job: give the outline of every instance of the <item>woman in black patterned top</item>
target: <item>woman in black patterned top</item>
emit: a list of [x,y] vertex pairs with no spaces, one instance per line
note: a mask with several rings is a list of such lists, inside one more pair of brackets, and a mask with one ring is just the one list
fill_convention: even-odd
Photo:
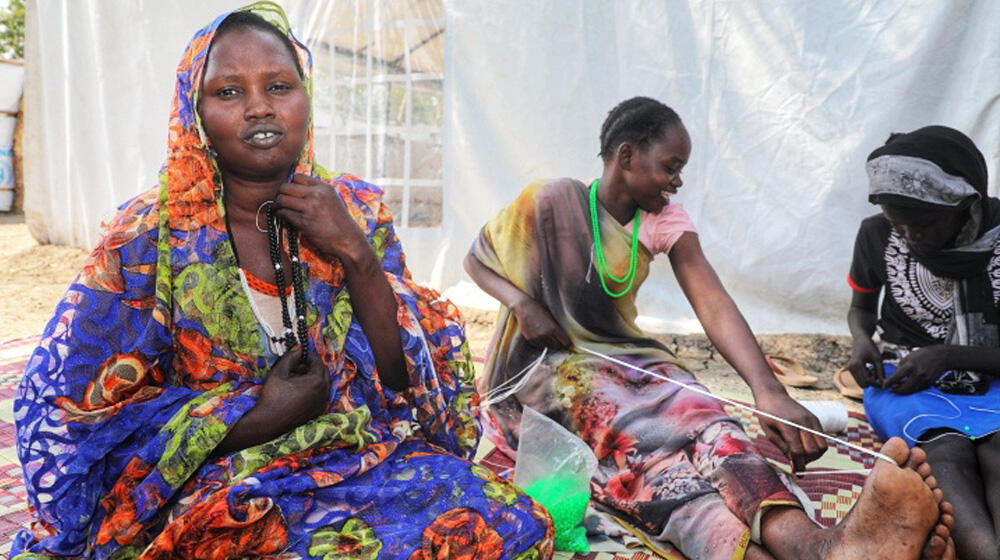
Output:
[[864,401],[868,418],[882,439],[899,436],[924,449],[941,488],[955,507],[954,537],[959,558],[1000,558],[1000,438],[993,434],[1000,429],[1000,260],[1000,201],[987,195],[987,168],[982,154],[967,136],[948,127],[930,126],[905,134],[895,134],[867,158],[871,203],[880,205],[882,212],[861,222],[848,281],[854,293],[848,319],[854,342],[848,369],[865,390]]

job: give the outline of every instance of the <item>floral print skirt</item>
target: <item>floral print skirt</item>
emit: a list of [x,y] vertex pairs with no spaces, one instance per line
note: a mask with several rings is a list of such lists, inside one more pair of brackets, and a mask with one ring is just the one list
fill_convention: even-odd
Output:
[[[591,481],[594,499],[624,521],[655,538],[671,542],[690,558],[740,558],[751,541],[751,528],[761,509],[773,505],[799,505],[788,481],[759,454],[738,422],[727,415],[718,401],[658,378],[586,354],[561,355],[539,368],[528,385],[511,398],[488,409],[487,433],[502,451],[514,453],[521,406],[529,406],[560,422],[588,443],[599,459],[599,469]],[[662,363],[646,369],[707,392],[689,373],[672,364]]]

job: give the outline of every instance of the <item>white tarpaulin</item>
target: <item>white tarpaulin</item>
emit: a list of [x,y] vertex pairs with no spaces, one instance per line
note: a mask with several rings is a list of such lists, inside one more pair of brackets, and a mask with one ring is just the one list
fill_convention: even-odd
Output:
[[242,2],[79,1],[31,0],[26,2],[25,157],[25,187],[24,208],[29,229],[39,241],[89,248],[99,239],[101,221],[109,219],[119,204],[156,184],[158,171],[165,159],[168,121],[176,67],[188,41],[197,29],[211,21],[225,6],[238,7]]
[[[317,97],[327,97],[315,116],[329,138],[318,150],[320,163],[388,184],[402,224],[400,231],[414,275],[445,289],[462,279],[461,260],[481,225],[535,178],[569,176],[587,180],[600,174],[597,134],[606,112],[621,99],[640,94],[659,98],[681,113],[695,146],[678,199],[695,219],[706,252],[755,329],[760,332],[843,332],[849,291],[844,281],[858,222],[876,210],[866,203],[863,158],[890,133],[933,123],[950,125],[969,133],[985,153],[992,173],[1000,142],[1000,123],[994,101],[1000,93],[1000,2],[880,2],[582,1],[445,1],[443,23],[427,2],[410,1],[423,12],[401,23],[398,1],[314,2],[284,1],[297,33],[319,52],[332,53],[316,81]],[[243,2],[195,0],[170,2],[29,0],[27,30],[25,209],[32,232],[42,240],[89,248],[117,204],[154,184],[164,155],[174,68],[191,34],[217,14]],[[691,313],[662,258],[641,291],[642,312],[674,330],[692,328]],[[357,102],[361,79],[376,83]],[[434,103],[434,89],[444,95],[443,113]],[[390,85],[407,84],[398,96]],[[402,44],[399,56],[387,52]]]
[[[445,183],[447,190],[445,214],[455,218],[453,242],[447,262],[457,263],[479,226],[535,178],[568,176],[587,181],[600,175],[598,133],[608,110],[627,97],[644,94],[662,100],[679,112],[692,136],[693,150],[677,200],[684,204],[697,226],[707,255],[756,332],[844,332],[850,292],[845,280],[860,219],[878,211],[866,202],[865,157],[893,131],[906,131],[928,124],[946,124],[967,132],[982,149],[993,173],[1000,140],[1000,2],[833,1],[590,1],[578,0],[447,2],[448,59],[446,65]],[[666,321],[665,329],[698,328],[664,258],[659,258],[640,294],[640,313]]]

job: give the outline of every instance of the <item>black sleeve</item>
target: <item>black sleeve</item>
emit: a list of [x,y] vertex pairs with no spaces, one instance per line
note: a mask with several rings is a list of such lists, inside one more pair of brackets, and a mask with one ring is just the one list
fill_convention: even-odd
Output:
[[856,239],[852,261],[847,280],[853,291],[864,293],[877,293],[884,284],[886,276],[884,254],[892,227],[881,213],[862,220]]

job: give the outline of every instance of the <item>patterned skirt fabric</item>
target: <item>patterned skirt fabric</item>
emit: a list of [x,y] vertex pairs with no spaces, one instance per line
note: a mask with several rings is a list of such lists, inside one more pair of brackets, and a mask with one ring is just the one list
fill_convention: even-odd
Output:
[[[424,442],[406,441],[399,447],[393,457],[362,475],[325,488],[314,493],[310,510],[286,516],[291,546],[288,552],[301,551],[296,556],[318,558],[350,558],[358,560],[374,560],[378,558],[406,558],[412,560],[426,560],[443,557],[468,560],[514,558],[526,553],[528,557],[545,558],[551,550],[551,526],[546,512],[507,482],[485,468],[436,450]],[[299,518],[296,526],[291,523],[295,517]]]
[[[38,343],[38,337],[26,337],[0,343],[0,556],[7,556],[13,535],[29,523],[31,516],[29,512],[20,467],[14,448],[14,429],[10,412],[13,396],[30,353]],[[812,499],[814,520],[825,526],[831,526],[844,518],[859,495],[865,476],[856,471],[872,467],[873,458],[846,446],[834,444],[824,457],[810,466],[810,471],[821,471],[822,473],[801,478],[797,483]],[[783,456],[766,438],[752,413],[726,405],[726,412],[746,427],[746,432],[763,455],[776,463],[783,462]],[[839,436],[852,443],[871,449],[877,449],[879,444],[877,437],[862,415],[851,413],[846,434]],[[496,472],[509,475],[513,469],[512,459],[484,439],[482,453],[482,463]],[[575,560],[649,560],[658,557],[647,549],[627,553],[593,552],[587,555],[574,556]],[[683,556],[667,543],[662,548],[670,559],[683,560]],[[738,399],[741,395],[724,395]]]
[[[757,450],[738,422],[729,416],[718,401],[641,372],[585,355],[572,355],[551,368],[540,367],[529,384],[516,395],[517,404],[506,401],[489,410],[490,436],[502,449],[513,449],[519,423],[518,405],[529,406],[557,420],[588,443],[599,459],[599,468],[591,483],[595,500],[614,511],[631,524],[664,541],[672,542],[687,556],[700,559],[733,558],[750,544],[750,528],[758,512],[766,505],[799,505],[788,480],[777,472]],[[662,364],[652,371],[704,390],[691,375],[674,365]]]
[[[809,466],[805,474],[796,480],[796,485],[808,496],[811,507],[807,509],[814,521],[820,526],[831,527],[842,521],[848,514],[860,495],[868,472],[877,461],[873,456],[841,443],[832,442],[827,453]],[[609,540],[616,542],[622,539],[592,539],[593,545],[617,552],[593,552],[587,555],[576,555],[573,560],[649,560],[660,557],[669,560],[689,560],[670,543],[646,541],[646,548],[628,538],[616,548],[609,544]],[[755,414],[749,410],[726,404],[725,411],[744,426],[755,447],[770,463],[787,472],[790,468],[786,458],[767,438]],[[866,449],[877,450],[881,443],[862,413],[850,412],[846,430],[837,436],[840,440]],[[512,476],[515,461],[486,438],[480,449],[480,462],[503,476]],[[747,403],[747,394],[723,394],[728,399]],[[587,522],[588,526],[603,526],[601,519],[594,515]],[[656,552],[651,551],[648,546],[655,546]]]
[[[365,473],[298,496],[291,493],[275,499],[249,500],[245,528],[231,527],[239,537],[225,531],[207,530],[203,520],[227,517],[226,499],[217,504],[215,515],[200,505],[198,515],[180,503],[170,511],[167,528],[145,549],[122,550],[122,557],[160,557],[223,558],[251,546],[268,551],[268,542],[283,542],[280,548],[260,557],[287,559],[327,557],[360,559],[391,558],[422,559],[443,557],[468,559],[547,558],[551,553],[553,533],[547,512],[486,468],[444,452],[423,441],[407,439],[388,458]],[[12,399],[37,336],[0,343],[0,404],[7,413],[0,416],[0,555],[7,556],[16,535],[33,521],[15,449],[15,436],[10,411]],[[323,474],[299,472],[298,476],[313,477]],[[189,484],[187,494],[198,494],[198,490]]]

